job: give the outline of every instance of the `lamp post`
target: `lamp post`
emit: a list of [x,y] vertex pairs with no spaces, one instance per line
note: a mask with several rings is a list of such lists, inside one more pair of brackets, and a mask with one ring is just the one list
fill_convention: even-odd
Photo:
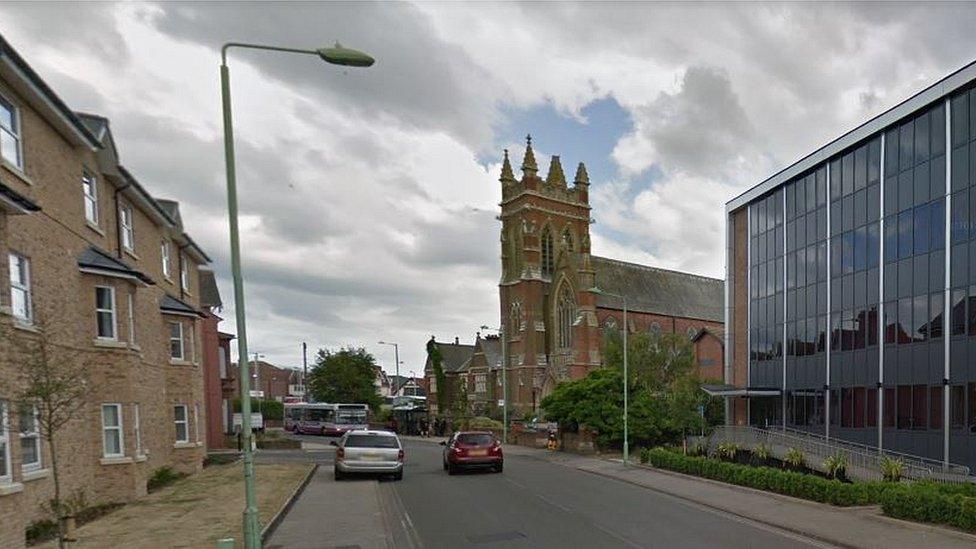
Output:
[[261,543],[259,521],[254,482],[253,454],[251,449],[252,439],[250,424],[250,378],[248,360],[244,290],[241,269],[235,160],[229,74],[227,63],[227,50],[231,47],[316,55],[328,63],[345,66],[368,67],[374,63],[374,59],[365,53],[341,47],[338,43],[333,48],[301,49],[245,43],[229,42],[222,46],[220,72],[226,172],[231,264],[234,290],[235,313],[238,344],[238,355],[241,366],[241,394],[248,397],[241,400],[242,414],[244,481],[245,487],[245,509],[243,515],[244,549],[260,549]]
[[627,466],[629,455],[628,426],[628,395],[629,389],[628,366],[628,335],[627,312],[627,300],[624,296],[604,291],[597,287],[593,287],[589,291],[594,294],[607,296],[621,299],[623,306],[623,464]]
[[502,375],[503,397],[503,443],[507,444],[508,422],[508,416],[507,411],[508,407],[507,376],[507,367],[508,363],[507,356],[505,330],[504,321],[499,328],[495,330],[486,325],[482,325],[481,329],[486,331],[490,330],[498,332],[501,346]]
[[[379,341],[378,344],[385,345],[389,345],[394,347],[395,353],[395,383],[400,383],[399,368],[400,362],[398,356],[398,344],[391,342]],[[394,397],[396,397],[400,391],[400,387],[396,386],[394,392]]]

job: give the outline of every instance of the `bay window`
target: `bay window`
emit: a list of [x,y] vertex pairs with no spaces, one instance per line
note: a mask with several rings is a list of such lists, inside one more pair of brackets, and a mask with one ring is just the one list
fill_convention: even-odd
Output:
[[18,412],[19,434],[19,438],[22,460],[21,459],[22,469],[28,471],[40,469],[42,464],[41,451],[41,441],[39,428],[38,412],[36,406],[21,406]]
[[23,170],[23,165],[19,113],[13,105],[0,96],[0,158],[19,169]]
[[185,443],[189,442],[188,426],[187,409],[187,405],[176,405],[174,408],[174,420],[177,443]]
[[115,287],[100,286],[96,286],[96,313],[97,335],[99,339],[115,340],[117,338],[116,327],[116,312],[115,291]]
[[9,261],[11,292],[11,306],[14,317],[24,323],[32,323],[32,301],[30,277],[30,263],[28,258],[16,253],[9,253]]
[[171,359],[176,360],[184,360],[183,330],[182,323],[178,322],[169,322],[170,332],[170,343]]

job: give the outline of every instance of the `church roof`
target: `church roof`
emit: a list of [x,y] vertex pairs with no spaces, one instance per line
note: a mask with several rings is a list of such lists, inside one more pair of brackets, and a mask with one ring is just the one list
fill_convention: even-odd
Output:
[[482,349],[485,356],[487,367],[491,369],[501,366],[501,343],[500,338],[494,337],[490,337],[481,340]]
[[441,353],[442,361],[442,367],[445,373],[448,373],[461,371],[474,352],[475,345],[435,342]]
[[[629,311],[651,313],[719,322],[724,320],[724,280],[636,264],[591,255],[591,263],[595,273],[596,286],[605,292],[626,296]],[[596,295],[597,307],[621,310],[622,302],[619,298],[607,295]]]

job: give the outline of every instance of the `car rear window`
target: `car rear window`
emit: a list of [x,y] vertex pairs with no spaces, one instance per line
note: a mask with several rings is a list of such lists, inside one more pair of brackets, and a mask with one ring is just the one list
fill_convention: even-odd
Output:
[[398,443],[396,438],[392,436],[374,435],[349,435],[346,440],[345,447],[352,448],[399,448]]
[[493,439],[492,435],[486,434],[460,434],[457,439],[457,443],[467,445],[489,445],[492,443]]

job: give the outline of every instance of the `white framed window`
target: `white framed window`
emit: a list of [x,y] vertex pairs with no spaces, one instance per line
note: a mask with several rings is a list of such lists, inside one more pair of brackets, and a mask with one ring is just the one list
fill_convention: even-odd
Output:
[[141,428],[140,405],[136,402],[133,406],[134,435],[135,437],[135,455],[140,456],[144,455],[141,436]]
[[189,442],[187,407],[186,405],[174,405],[174,418],[176,437],[176,443],[184,443]]
[[130,251],[134,251],[135,242],[134,239],[134,231],[133,214],[131,206],[127,204],[121,204],[119,210],[120,228],[122,244],[124,248]]
[[432,394],[437,392],[437,384],[436,377],[433,376],[429,378],[429,390]]
[[7,401],[0,400],[0,483],[8,482],[12,479],[11,470],[10,443],[9,439]]
[[134,297],[132,293],[127,293],[127,311],[128,321],[129,339],[128,341],[130,345],[136,344],[135,326],[134,309]]
[[487,378],[486,374],[476,374],[474,382],[475,390],[476,393],[483,393],[487,392]]
[[1,97],[0,98],[0,157],[19,169],[23,170],[23,165],[21,135],[21,127],[19,113],[15,106]]
[[103,456],[107,458],[112,457],[120,457],[124,456],[124,445],[122,411],[121,404],[102,404],[102,414],[103,450]]
[[199,403],[194,403],[194,427],[195,439],[197,443],[201,442],[201,438],[199,418]]
[[11,252],[9,256],[9,260],[11,291],[11,305],[14,317],[23,322],[28,323],[32,322],[32,301],[30,277],[30,263],[29,259],[19,254]]
[[38,409],[34,406],[21,406],[18,412],[19,434],[19,438],[22,460],[21,458],[22,469],[28,471],[40,469],[42,465],[41,446],[41,441],[39,429]]
[[117,334],[115,288],[107,286],[95,286],[96,296],[96,312],[97,338],[102,339],[113,340],[117,339]]
[[163,240],[161,243],[161,249],[162,271],[164,276],[168,279],[171,277],[171,243],[167,240]]
[[99,222],[99,215],[97,193],[97,184],[95,178],[88,173],[84,173],[82,177],[82,185],[84,205],[85,215],[86,220],[90,223],[97,226]]
[[169,322],[170,332],[170,345],[171,359],[178,360],[184,360],[183,329],[182,322]]
[[180,259],[180,280],[181,288],[189,294],[189,274],[188,259],[185,254],[181,254]]

